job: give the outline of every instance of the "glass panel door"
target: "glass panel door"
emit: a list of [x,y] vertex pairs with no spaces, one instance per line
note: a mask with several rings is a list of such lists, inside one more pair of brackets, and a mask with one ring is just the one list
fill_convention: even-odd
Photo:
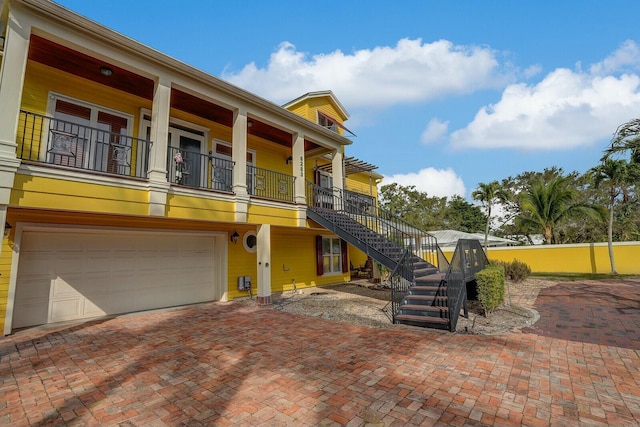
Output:
[[49,143],[47,147],[47,163],[78,168],[88,168],[87,161],[87,148],[89,144],[90,133],[87,127],[91,126],[91,108],[58,99],[56,99],[54,114],[55,121],[50,121],[50,128]]
[[126,138],[128,123],[127,119],[101,111],[98,114],[98,120],[97,125],[98,129],[106,131],[105,133],[98,133],[96,144],[96,167],[105,172],[123,174],[129,170],[131,153],[130,139]]
[[180,134],[179,139],[179,146],[182,154],[184,170],[182,172],[182,184],[193,187],[202,187],[201,178],[202,167],[201,163],[203,158],[200,151],[201,147],[201,140],[192,138]]

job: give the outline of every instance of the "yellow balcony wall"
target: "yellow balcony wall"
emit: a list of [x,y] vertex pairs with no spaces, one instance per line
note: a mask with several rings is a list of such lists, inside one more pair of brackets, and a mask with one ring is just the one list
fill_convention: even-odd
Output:
[[295,226],[297,223],[298,212],[294,209],[289,209],[276,207],[251,204],[248,211],[248,222],[259,224],[268,224],[280,226]]
[[232,201],[218,200],[186,195],[169,194],[167,198],[166,216],[170,218],[222,222],[235,222],[235,203]]
[[91,212],[136,215],[148,215],[149,209],[149,193],[145,190],[132,189],[107,185],[96,184],[17,174],[14,183],[14,189],[11,193],[10,206],[15,207],[47,209]]

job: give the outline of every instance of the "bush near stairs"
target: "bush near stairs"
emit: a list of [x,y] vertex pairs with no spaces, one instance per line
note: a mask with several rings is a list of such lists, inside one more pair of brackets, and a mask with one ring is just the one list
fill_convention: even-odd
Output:
[[486,316],[492,312],[504,302],[505,296],[505,271],[502,266],[494,265],[490,265],[475,274],[477,287],[478,297]]

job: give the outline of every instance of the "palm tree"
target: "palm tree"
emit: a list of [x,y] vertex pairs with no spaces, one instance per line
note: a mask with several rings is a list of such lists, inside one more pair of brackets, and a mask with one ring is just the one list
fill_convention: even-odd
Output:
[[472,198],[477,201],[481,202],[487,211],[487,218],[485,227],[484,246],[485,253],[487,251],[489,230],[492,214],[492,209],[495,203],[505,202],[505,201],[509,200],[509,194],[496,180],[489,183],[480,183],[476,189],[472,194]]
[[629,151],[631,155],[631,162],[640,163],[640,117],[629,121],[618,127],[611,141],[611,146],[606,150],[603,159],[611,157],[614,154],[624,153]]
[[600,165],[593,168],[590,171],[594,179],[594,184],[597,189],[603,182],[608,186],[609,196],[609,215],[607,235],[608,235],[608,246],[611,269],[611,274],[617,274],[614,258],[613,247],[613,237],[614,207],[620,195],[622,198],[622,203],[627,203],[630,197],[629,192],[629,187],[637,176],[638,172],[638,164],[633,163],[629,163],[625,160],[616,160],[609,158],[605,158]]
[[602,219],[602,212],[596,207],[586,204],[576,203],[577,191],[567,186],[567,177],[560,176],[548,182],[537,180],[533,182],[528,190],[523,196],[521,207],[524,214],[516,219],[520,228],[528,229],[542,229],[545,244],[555,243],[554,231],[561,222],[584,215],[598,219]]

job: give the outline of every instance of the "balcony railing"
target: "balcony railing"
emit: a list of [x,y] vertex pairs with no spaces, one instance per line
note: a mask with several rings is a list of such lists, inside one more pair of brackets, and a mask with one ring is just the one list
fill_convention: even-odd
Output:
[[168,162],[167,166],[168,176],[168,180],[173,183],[195,188],[224,192],[233,192],[233,173],[234,161],[223,159],[193,151],[178,148],[174,147],[170,147],[168,151]]
[[115,133],[33,113],[20,111],[17,138],[17,156],[23,160],[123,176],[139,178],[146,178],[148,166],[151,142],[119,133]]
[[265,169],[247,165],[247,184],[249,196],[252,196],[276,201],[293,202],[294,198],[294,187],[295,177],[281,173]]

